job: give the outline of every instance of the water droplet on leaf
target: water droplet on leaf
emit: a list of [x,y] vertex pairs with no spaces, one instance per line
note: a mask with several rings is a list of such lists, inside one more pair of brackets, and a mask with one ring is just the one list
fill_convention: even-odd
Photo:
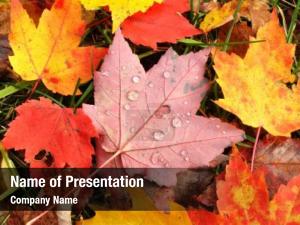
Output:
[[159,159],[160,154],[158,152],[154,152],[156,153],[153,153],[151,157],[151,161],[153,164],[157,164]]
[[136,91],[129,91],[127,94],[127,96],[128,100],[133,101],[137,101],[137,100],[139,97],[139,93]]
[[180,128],[182,126],[182,122],[180,118],[177,117],[173,119],[172,122],[172,126],[175,128]]
[[154,86],[155,85],[151,82],[149,82],[148,85],[148,87],[153,88]]
[[187,155],[187,152],[184,150],[183,149],[180,153],[180,155],[185,156]]
[[109,76],[110,74],[106,71],[105,71],[101,73],[103,76]]
[[141,79],[140,76],[133,76],[132,78],[132,82],[136,84],[140,82]]
[[160,131],[157,131],[153,133],[153,136],[154,140],[158,141],[162,141],[163,140],[165,136],[164,132]]
[[168,78],[169,78],[171,74],[169,73],[171,72],[166,71],[163,73],[163,77],[167,79]]
[[129,104],[125,104],[124,107],[125,110],[129,110],[130,109],[130,105]]

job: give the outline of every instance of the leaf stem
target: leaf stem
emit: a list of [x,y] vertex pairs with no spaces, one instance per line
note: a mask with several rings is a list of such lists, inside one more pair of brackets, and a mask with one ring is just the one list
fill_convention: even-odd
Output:
[[253,172],[254,166],[255,157],[258,143],[260,134],[261,132],[262,127],[260,126],[257,131],[256,136],[255,143],[253,149],[251,163],[251,172]]

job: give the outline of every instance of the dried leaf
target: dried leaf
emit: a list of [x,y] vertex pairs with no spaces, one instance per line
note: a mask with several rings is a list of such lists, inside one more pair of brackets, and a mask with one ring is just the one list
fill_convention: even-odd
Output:
[[[242,22],[235,25],[232,32],[230,42],[240,42],[240,44],[232,45],[230,45],[227,51],[229,53],[234,53],[240,56],[241,57],[245,57],[247,51],[250,44],[248,43],[251,36],[254,36],[254,32],[252,31],[251,27],[248,26],[246,22]],[[218,38],[221,43],[225,43],[228,31],[230,28],[231,24],[225,24],[225,25],[221,27],[219,32],[218,34]]]
[[300,174],[300,151],[299,153],[300,145],[300,141],[297,139],[293,139],[289,138],[268,136],[263,140],[259,142],[257,148],[257,152],[255,160],[255,166],[265,168],[266,172],[266,180],[268,184],[269,190],[272,196],[276,193],[278,189],[281,184],[285,184],[293,177]]
[[10,16],[10,5],[8,3],[4,2],[5,3],[0,2],[0,35],[5,35],[9,33]]
[[[255,32],[260,26],[262,26],[269,21],[270,17],[268,2],[267,0],[244,0],[241,6],[239,13],[240,16],[248,18],[252,23],[252,28]],[[227,23],[233,19],[234,12],[237,8],[238,4],[238,0],[233,0],[226,3],[222,6],[217,8],[212,9],[205,17],[201,24],[200,23],[200,28],[206,33]]]

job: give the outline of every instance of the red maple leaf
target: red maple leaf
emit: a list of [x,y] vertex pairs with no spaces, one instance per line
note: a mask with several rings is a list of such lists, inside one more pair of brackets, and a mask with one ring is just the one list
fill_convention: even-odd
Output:
[[124,21],[121,27],[123,32],[124,36],[128,38],[135,43],[150,47],[156,50],[158,42],[165,42],[176,43],[177,40],[183,38],[187,36],[191,36],[196,35],[201,33],[201,31],[197,29],[185,18],[180,14],[189,10],[189,0],[166,0],[161,4],[154,4],[146,13],[139,12],[128,18]]
[[9,128],[3,140],[3,144],[5,148],[9,149],[13,148],[17,150],[25,150],[25,161],[29,163],[31,167],[43,167],[47,165],[35,159],[36,155],[43,150],[52,154],[53,160],[52,167],[60,168],[67,165],[72,167],[83,168],[91,166],[91,161],[94,150],[90,142],[90,138],[98,136],[89,118],[79,108],[74,115],[72,108],[62,108],[57,105],[51,103],[51,101],[45,98],[40,98],[40,100],[31,100],[17,107],[16,110],[19,115],[9,124]]

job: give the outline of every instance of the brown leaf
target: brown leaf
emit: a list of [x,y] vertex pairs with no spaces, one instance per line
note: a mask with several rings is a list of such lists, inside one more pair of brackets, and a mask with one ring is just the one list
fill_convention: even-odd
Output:
[[[9,218],[6,224],[9,225],[23,225],[38,216],[43,212],[39,211],[34,211],[36,212],[28,211],[15,211],[11,213]],[[56,212],[49,212],[47,213],[33,224],[37,225],[59,225],[57,217],[55,213]]]
[[[248,26],[246,22],[242,22],[235,25],[232,32],[230,40],[230,42],[247,42],[249,41],[249,37],[255,35],[255,34],[252,29]],[[242,57],[244,57],[245,56],[249,46],[249,44],[247,43],[243,44],[231,45],[230,46],[228,50],[229,53],[234,53]],[[220,28],[219,35],[219,41],[221,42],[225,42],[227,35],[229,28],[230,30],[231,23],[226,24]]]
[[214,181],[213,183],[209,185],[205,191],[204,191],[196,198],[198,202],[199,202],[204,205],[208,207],[216,207],[217,198],[216,189],[216,184]]
[[256,156],[255,165],[257,167],[265,166],[266,170],[266,179],[272,196],[276,192],[278,188],[281,184],[285,184],[293,177],[300,173],[300,140],[288,138],[279,137],[267,136],[263,141],[259,142]]
[[52,5],[54,2],[54,0],[21,0],[21,2],[24,8],[33,20],[37,26],[39,19],[45,8],[50,9]]
[[9,30],[10,22],[10,8],[9,4],[5,3],[0,3],[0,34],[8,34]]

